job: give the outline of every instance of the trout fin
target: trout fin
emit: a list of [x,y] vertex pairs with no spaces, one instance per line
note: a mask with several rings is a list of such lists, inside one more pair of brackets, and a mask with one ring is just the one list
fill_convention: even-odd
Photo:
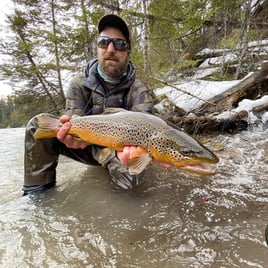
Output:
[[98,162],[103,165],[106,165],[111,158],[111,157],[115,155],[114,151],[112,151],[112,150],[108,148],[103,148],[105,149],[102,149],[98,159]]
[[35,139],[52,138],[56,137],[56,134],[58,130],[61,126],[62,125],[59,120],[59,119],[56,118],[45,114],[41,114],[37,116],[38,123],[38,127],[35,133],[34,132],[34,137]]
[[131,175],[135,175],[139,174],[143,171],[144,171],[147,166],[152,160],[152,158],[146,150],[140,147],[138,147],[134,154],[132,154],[130,159],[129,161],[128,170],[130,174]]

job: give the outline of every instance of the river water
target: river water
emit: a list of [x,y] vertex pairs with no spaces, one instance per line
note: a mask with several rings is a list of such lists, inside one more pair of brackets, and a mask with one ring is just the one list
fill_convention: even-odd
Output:
[[90,167],[62,157],[58,166],[57,187],[35,198],[27,196],[22,197],[24,129],[0,129],[1,162],[0,160],[0,267],[149,267],[166,268],[195,267],[268,267],[268,248],[265,241],[264,232],[268,219],[268,131],[248,131],[233,135],[220,135],[209,139],[206,143],[220,158],[217,174],[209,178],[199,176],[173,169],[167,170],[155,165],[148,167],[143,184],[135,190],[127,192],[112,189],[107,178],[107,174],[102,168]]

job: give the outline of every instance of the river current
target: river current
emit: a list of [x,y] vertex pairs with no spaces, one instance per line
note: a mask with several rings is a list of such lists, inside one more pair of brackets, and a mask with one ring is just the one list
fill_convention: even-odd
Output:
[[138,267],[174,268],[203,267],[243,267],[266,268],[268,263],[268,248],[265,241],[264,232],[268,219],[268,131],[254,130],[232,135],[219,135],[215,137],[207,137],[202,141],[220,157],[216,175],[209,177],[198,176],[175,169],[167,170],[154,164],[147,168],[143,183],[133,191],[115,191],[109,183],[107,173],[100,167],[90,167],[61,156],[57,171],[57,187],[36,197],[22,196],[23,172],[24,128],[17,129],[0,129],[0,242],[0,267]]

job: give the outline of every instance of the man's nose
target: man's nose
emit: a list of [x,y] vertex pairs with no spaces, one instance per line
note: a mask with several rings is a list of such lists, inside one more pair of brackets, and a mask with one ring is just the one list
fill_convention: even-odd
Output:
[[113,43],[114,42],[111,42],[108,44],[107,51],[114,51],[115,49]]

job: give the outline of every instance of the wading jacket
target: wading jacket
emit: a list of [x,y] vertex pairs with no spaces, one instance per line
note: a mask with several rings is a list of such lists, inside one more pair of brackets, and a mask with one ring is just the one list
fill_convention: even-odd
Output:
[[66,95],[66,110],[68,115],[79,115],[79,116],[103,113],[105,109],[110,107],[123,108],[127,110],[153,113],[153,96],[149,89],[144,86],[136,77],[134,65],[130,62],[129,62],[126,76],[123,78],[121,83],[112,89],[108,89],[99,75],[97,71],[97,66],[98,62],[97,59],[93,59],[87,64],[84,75],[76,75],[70,82]]

